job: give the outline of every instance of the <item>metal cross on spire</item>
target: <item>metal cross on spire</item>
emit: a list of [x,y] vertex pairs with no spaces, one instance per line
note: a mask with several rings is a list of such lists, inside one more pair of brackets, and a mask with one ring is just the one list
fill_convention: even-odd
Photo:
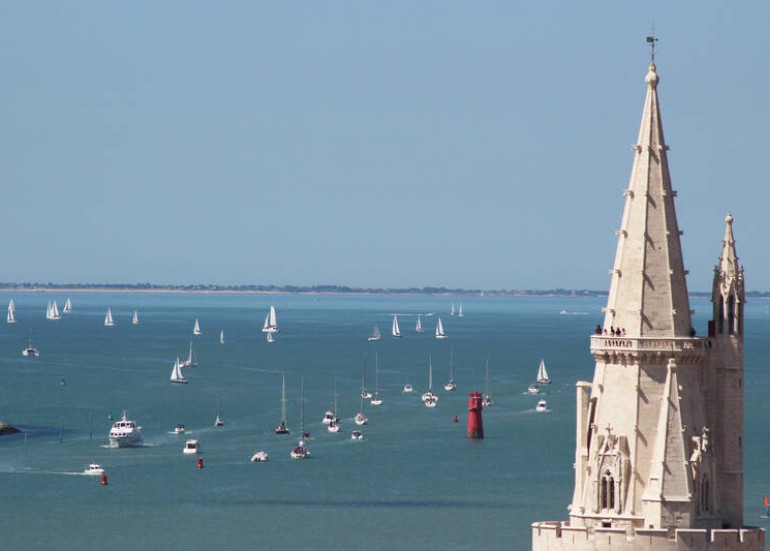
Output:
[[653,34],[652,36],[648,36],[646,37],[646,41],[649,45],[650,43],[651,51],[651,60],[654,64],[655,54],[655,44],[659,39],[654,36],[654,28],[653,30]]

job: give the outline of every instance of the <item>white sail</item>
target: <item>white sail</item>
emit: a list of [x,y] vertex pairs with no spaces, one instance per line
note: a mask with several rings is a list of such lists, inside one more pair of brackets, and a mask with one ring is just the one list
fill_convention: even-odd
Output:
[[61,317],[56,301],[52,301],[52,319],[60,319]]
[[453,316],[455,315],[455,306],[454,302],[452,302],[450,311],[450,315]]
[[421,317],[418,313],[416,325],[416,331],[419,333],[425,332],[422,326]]
[[450,374],[449,381],[444,385],[444,389],[448,391],[454,391],[456,388],[456,384],[454,380],[453,352],[453,350],[450,346]]
[[8,309],[14,312],[15,314],[15,304],[13,299],[10,299],[8,307]]
[[68,314],[72,312],[72,303],[71,301],[68,297],[67,299],[64,306],[63,311],[64,314]]
[[8,306],[7,317],[7,323],[16,323],[15,314],[15,309],[13,304],[13,300],[12,299]]
[[442,322],[440,317],[439,316],[437,323],[435,333],[435,337],[438,339],[442,339],[446,338],[446,335],[444,331]]
[[370,341],[379,341],[381,338],[381,333],[380,329],[378,325],[375,325],[372,333],[368,339]]
[[463,312],[463,308],[462,303],[461,303],[458,310],[458,317],[462,317],[464,316]]
[[104,325],[108,327],[114,326],[114,323],[112,315],[111,310],[112,309],[108,308],[104,321]]
[[275,307],[271,304],[268,314],[266,315],[265,322],[263,326],[262,331],[266,333],[274,333],[279,332],[277,321],[277,316]]
[[183,384],[187,383],[187,381],[182,374],[180,361],[178,357],[177,357],[172,370],[170,378],[170,382],[175,383]]
[[537,382],[540,384],[548,384],[551,382],[548,375],[545,364],[543,359],[541,359],[538,369],[537,376]]
[[220,344],[224,344],[225,342],[224,332],[225,331],[221,330],[219,340]]
[[187,359],[181,362],[180,365],[182,367],[193,367],[197,366],[197,358],[195,353],[194,346],[192,338],[191,337],[189,345],[188,355]]
[[392,325],[392,336],[397,338],[402,336],[399,327],[397,317],[397,315],[394,315]]
[[193,330],[193,335],[195,335],[197,336],[202,334],[202,331],[201,331],[198,319],[196,317]]
[[138,325],[141,323],[140,322],[137,309],[136,311],[135,309],[133,315],[132,320],[132,324],[134,325]]

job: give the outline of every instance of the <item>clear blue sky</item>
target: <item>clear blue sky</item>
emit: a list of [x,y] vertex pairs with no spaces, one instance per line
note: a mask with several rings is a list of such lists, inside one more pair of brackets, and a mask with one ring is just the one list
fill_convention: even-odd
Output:
[[734,214],[738,250],[750,290],[770,290],[768,146],[770,122],[770,2],[589,2],[329,1],[305,2],[101,1],[0,3],[0,175],[3,191],[0,281],[339,285],[364,286],[441,286],[490,289],[561,288],[607,289],[628,178],[642,110],[649,51],[644,39],[655,25],[663,117],[691,290],[709,290],[728,211]]

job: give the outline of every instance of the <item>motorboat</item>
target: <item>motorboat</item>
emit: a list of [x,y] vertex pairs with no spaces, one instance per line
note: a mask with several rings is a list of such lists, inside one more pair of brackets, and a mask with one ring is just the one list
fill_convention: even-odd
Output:
[[189,455],[196,454],[200,453],[200,447],[198,439],[188,439],[185,443],[183,450],[183,454]]
[[269,460],[269,456],[267,452],[263,450],[260,450],[256,452],[250,457],[250,461],[255,462],[266,462]]
[[174,433],[177,434],[184,434],[185,432],[185,425],[183,424],[177,424],[174,429]]
[[86,475],[100,476],[105,474],[105,469],[101,465],[96,463],[93,463],[88,465],[88,467],[82,473]]
[[358,430],[352,431],[351,438],[353,440],[362,440],[363,438],[363,432]]
[[112,448],[117,448],[137,446],[141,445],[143,438],[140,426],[134,421],[127,418],[125,409],[121,419],[114,423],[109,433],[109,446]]
[[540,400],[539,400],[535,408],[536,413],[537,412],[546,412],[547,410],[547,404],[546,400],[542,399]]
[[339,423],[337,421],[331,422],[333,423],[328,424],[327,428],[328,432],[335,433],[339,432],[341,427]]
[[408,383],[404,385],[402,392],[405,393],[410,393],[414,392],[413,386],[410,384]]
[[528,394],[533,395],[539,394],[540,390],[538,386],[535,384],[530,384],[528,387]]
[[336,422],[337,419],[333,410],[327,410],[324,415],[322,422],[322,423],[326,425],[330,425],[332,423]]

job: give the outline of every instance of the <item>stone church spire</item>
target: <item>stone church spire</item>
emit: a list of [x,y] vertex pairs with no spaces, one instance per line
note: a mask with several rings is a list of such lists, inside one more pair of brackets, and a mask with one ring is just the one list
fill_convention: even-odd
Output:
[[645,79],[647,91],[638,139],[633,148],[635,156],[629,186],[625,192],[626,203],[618,235],[618,243],[605,318],[605,330],[611,327],[625,329],[628,335],[636,337],[653,336],[674,337],[691,335],[691,319],[680,240],[680,234],[674,204],[675,193],[672,188],[657,91],[659,80],[655,64],[651,63]]

